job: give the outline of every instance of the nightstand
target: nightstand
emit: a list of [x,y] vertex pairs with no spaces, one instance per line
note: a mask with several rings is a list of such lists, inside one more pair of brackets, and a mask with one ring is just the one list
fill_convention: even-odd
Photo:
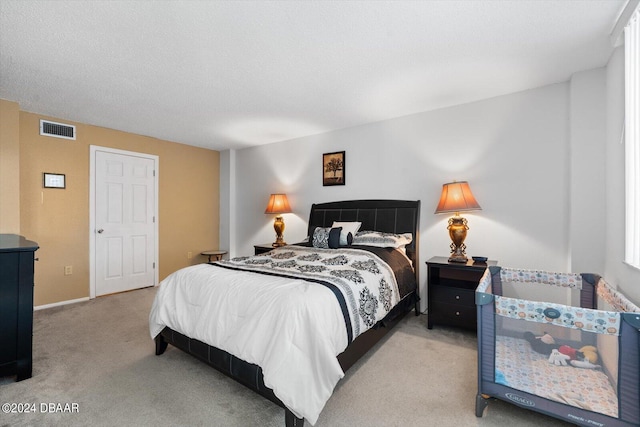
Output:
[[268,244],[264,244],[254,245],[255,255],[259,255],[270,251],[274,248],[271,243],[266,243]]
[[448,257],[434,257],[426,262],[428,269],[428,328],[432,329],[434,324],[455,326],[475,330],[477,326],[475,291],[483,274],[488,266],[497,266],[497,261],[490,260],[485,263],[475,263],[471,259],[466,263],[460,263],[448,262]]

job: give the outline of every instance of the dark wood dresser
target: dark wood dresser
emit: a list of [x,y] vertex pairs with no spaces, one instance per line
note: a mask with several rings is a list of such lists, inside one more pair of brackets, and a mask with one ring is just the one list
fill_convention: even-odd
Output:
[[434,257],[426,262],[428,269],[428,328],[432,330],[433,324],[447,325],[461,327],[468,329],[476,330],[477,324],[475,297],[475,290],[487,267],[497,265],[497,261],[488,261],[484,263],[475,263],[471,259],[466,263],[448,262],[448,257]]
[[21,236],[12,234],[0,234],[0,376],[17,375],[17,382],[32,377],[32,341],[33,319],[34,259],[35,252],[38,248],[38,244]]

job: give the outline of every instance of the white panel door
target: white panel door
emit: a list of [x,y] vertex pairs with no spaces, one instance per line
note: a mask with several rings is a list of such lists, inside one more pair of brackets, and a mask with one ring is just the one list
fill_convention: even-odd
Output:
[[151,158],[101,151],[95,151],[95,282],[96,296],[105,295],[155,285],[155,205],[155,161]]

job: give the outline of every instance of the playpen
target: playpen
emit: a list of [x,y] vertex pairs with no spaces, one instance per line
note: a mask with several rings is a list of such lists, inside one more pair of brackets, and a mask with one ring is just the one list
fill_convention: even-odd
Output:
[[494,267],[488,267],[476,291],[478,330],[478,394],[476,400],[476,416],[481,417],[490,400],[496,398],[579,425],[590,426],[640,426],[640,309],[619,292],[610,287],[604,279],[593,274],[555,273]]

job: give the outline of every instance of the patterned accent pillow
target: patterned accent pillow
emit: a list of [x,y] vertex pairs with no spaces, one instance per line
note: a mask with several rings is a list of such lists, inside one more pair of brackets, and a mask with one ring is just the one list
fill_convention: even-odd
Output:
[[340,247],[340,234],[342,229],[341,227],[335,228],[328,228],[316,227],[313,233],[312,243],[313,247],[322,248],[329,248],[334,249]]
[[403,248],[412,241],[412,233],[407,233],[401,234],[387,233],[375,231],[363,231],[356,233],[353,239],[353,245],[363,245],[381,247]]

